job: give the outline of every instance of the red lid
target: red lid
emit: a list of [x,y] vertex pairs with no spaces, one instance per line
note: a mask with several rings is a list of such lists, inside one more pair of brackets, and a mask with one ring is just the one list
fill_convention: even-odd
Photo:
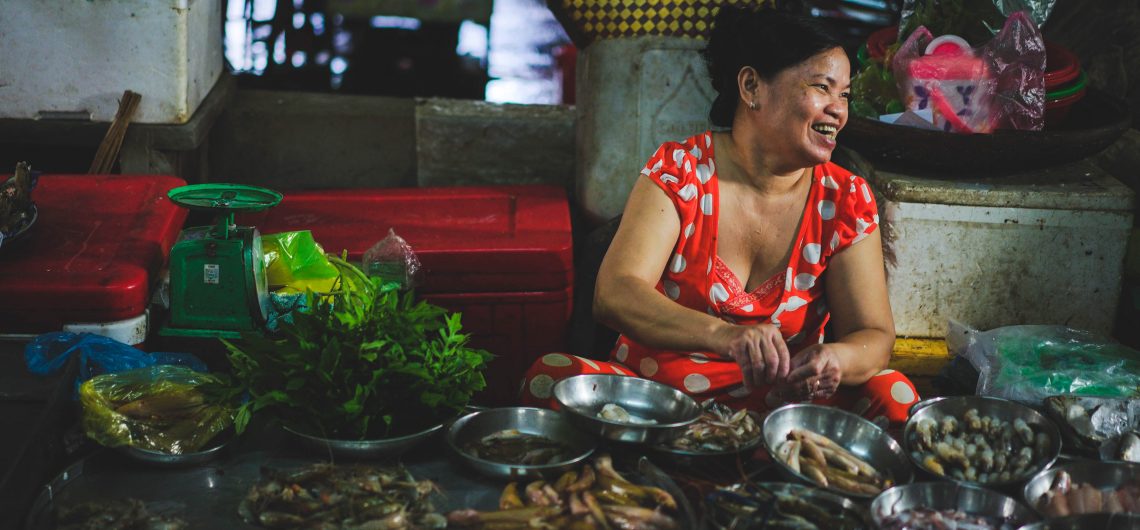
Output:
[[166,176],[118,175],[42,175],[32,195],[40,215],[23,239],[0,249],[0,332],[40,332],[60,329],[64,323],[107,322],[136,317],[144,313],[150,300],[151,290],[188,213],[167,199],[166,191],[186,184],[182,179]]
[[287,192],[279,205],[265,212],[239,216],[239,224],[253,224],[264,234],[300,230],[311,230],[315,239],[328,252],[336,254],[347,249],[350,260],[359,261],[366,250],[386,236],[390,227],[407,241],[420,260],[425,274],[419,292],[434,293],[550,291],[572,286],[572,238],[568,204],[565,191],[555,186],[489,186],[392,189],[365,189]]
[[1058,87],[1075,79],[1080,74],[1080,66],[1078,58],[1072,52],[1060,45],[1046,40],[1046,67],[1044,75],[1046,92],[1052,88]]

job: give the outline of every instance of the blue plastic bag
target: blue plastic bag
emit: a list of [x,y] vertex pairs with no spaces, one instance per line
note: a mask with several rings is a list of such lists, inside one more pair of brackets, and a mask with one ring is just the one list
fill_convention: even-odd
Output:
[[89,333],[52,332],[38,335],[25,347],[25,360],[29,372],[39,375],[50,375],[60,370],[73,355],[80,355],[79,374],[75,383],[76,387],[93,376],[159,365],[174,365],[183,366],[199,372],[208,372],[206,364],[192,354],[162,352],[148,353],[110,338]]

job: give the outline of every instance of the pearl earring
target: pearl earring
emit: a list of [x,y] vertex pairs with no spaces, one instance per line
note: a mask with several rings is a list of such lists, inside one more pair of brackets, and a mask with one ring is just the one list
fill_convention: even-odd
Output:
[[755,102],[753,101],[749,101],[749,107],[751,110],[755,110],[757,108]]

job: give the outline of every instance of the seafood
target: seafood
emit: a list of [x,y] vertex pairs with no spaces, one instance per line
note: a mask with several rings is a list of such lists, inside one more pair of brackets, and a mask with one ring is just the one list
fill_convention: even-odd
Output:
[[330,464],[315,464],[295,470],[262,469],[262,481],[253,487],[239,505],[239,514],[248,523],[269,528],[376,529],[440,529],[446,527],[447,521],[441,514],[435,512],[429,497],[438,488],[429,480],[416,481],[404,467],[337,466]]
[[1049,517],[1062,517],[1070,515],[1105,512],[1112,513],[1131,512],[1140,514],[1140,485],[1130,483],[1118,487],[1098,488],[1088,483],[1073,483],[1068,473],[1063,471],[1055,476],[1049,490],[1037,499],[1037,508]]
[[807,498],[793,486],[785,484],[759,484],[745,483],[718,488],[709,494],[708,500],[713,519],[726,530],[766,529],[839,530],[854,530],[866,528],[865,517],[852,505],[848,506],[818,498]]
[[803,429],[795,428],[788,432],[787,439],[776,447],[776,456],[791,468],[823,487],[832,487],[851,493],[863,495],[875,495],[894,484],[892,478],[881,473],[872,466],[825,436]]
[[677,509],[677,502],[668,492],[653,486],[635,484],[628,480],[613,468],[612,459],[607,455],[600,455],[590,464],[566,472],[552,484],[542,480],[536,480],[523,486],[523,495],[518,494],[520,484],[512,482],[505,487],[501,495],[498,511],[480,511],[472,509],[455,510],[447,514],[447,522],[450,527],[504,530],[537,528],[610,529],[635,528],[649,530],[672,530],[681,528],[669,513]]
[[182,530],[188,528],[188,524],[181,519],[148,513],[144,503],[137,499],[128,498],[115,500],[84,503],[60,508],[56,515],[57,529],[62,530],[101,530],[116,529],[129,530],[133,529],[146,530]]
[[935,510],[924,506],[920,506],[900,512],[884,518],[880,525],[881,530],[938,530],[954,528],[961,530],[1013,530],[1017,526],[1011,521],[1000,517],[972,514],[956,509]]
[[908,433],[913,449],[911,456],[913,460],[932,473],[958,480],[981,483],[1006,482],[1024,477],[1034,471],[1035,463],[1048,455],[1053,446],[1049,435],[1019,418],[1009,422],[994,417],[981,415],[977,409],[971,408],[962,415],[961,421],[952,415],[947,415],[938,420],[928,417],[919,420]]
[[631,414],[621,406],[614,403],[606,403],[596,417],[610,421],[640,425],[653,425],[657,423],[657,420],[643,418]]
[[1140,438],[1133,432],[1126,432],[1120,439],[1120,447],[1116,453],[1117,458],[1129,462],[1140,462]]
[[567,461],[570,448],[566,445],[542,436],[523,433],[515,429],[505,429],[464,445],[462,450],[473,457],[507,464],[526,465],[544,465]]
[[723,404],[715,403],[709,405],[695,422],[688,425],[684,431],[665,443],[673,449],[698,452],[715,452],[734,451],[754,444],[759,441],[760,429],[754,418],[744,409],[735,411]]

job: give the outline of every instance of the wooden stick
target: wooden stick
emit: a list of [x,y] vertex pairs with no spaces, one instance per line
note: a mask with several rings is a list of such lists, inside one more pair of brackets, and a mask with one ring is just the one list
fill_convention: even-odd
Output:
[[141,98],[140,94],[127,90],[123,94],[116,114],[104,138],[99,147],[88,171],[89,174],[103,174],[110,173],[119,154],[129,123],[137,110]]

